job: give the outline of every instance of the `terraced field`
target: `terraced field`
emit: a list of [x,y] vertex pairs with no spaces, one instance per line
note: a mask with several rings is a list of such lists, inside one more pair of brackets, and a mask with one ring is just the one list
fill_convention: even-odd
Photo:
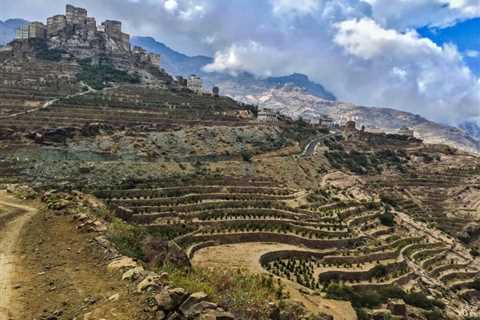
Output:
[[[0,119],[0,127],[23,129],[28,129],[69,127],[80,128],[88,124],[100,124],[111,128],[134,127],[142,127],[146,130],[172,129],[177,125],[239,125],[247,123],[248,116],[244,119],[240,115],[248,109],[225,97],[215,97],[208,95],[197,95],[187,91],[175,91],[157,87],[153,88],[137,86],[124,86],[116,88],[109,89],[104,93],[93,93],[68,99],[62,99],[48,107],[31,113],[21,114],[13,118]],[[50,95],[45,97],[38,97],[37,105],[41,105],[41,102],[57,96]],[[26,106],[11,110],[5,105],[6,114],[19,110],[28,110]],[[25,97],[21,96],[17,98],[25,102]],[[26,91],[21,91],[24,96]]]
[[144,227],[150,234],[174,241],[185,250],[194,263],[204,266],[217,266],[232,263],[224,267],[246,268],[255,272],[264,272],[297,284],[312,292],[327,291],[332,284],[342,284],[358,290],[379,290],[397,286],[406,290],[423,288],[437,299],[447,302],[449,298],[456,297],[463,301],[477,295],[475,280],[479,272],[478,266],[469,255],[459,254],[448,241],[433,237],[427,232],[420,231],[401,221],[400,217],[395,218],[397,224],[384,224],[385,210],[380,202],[327,202],[328,196],[324,199],[326,203],[320,204],[317,197],[306,197],[313,201],[299,207],[292,204],[309,194],[304,190],[293,189],[266,179],[229,177],[195,181],[185,185],[172,182],[148,182],[122,186],[114,189],[97,191],[96,196],[103,199],[114,208],[119,216],[131,223]]

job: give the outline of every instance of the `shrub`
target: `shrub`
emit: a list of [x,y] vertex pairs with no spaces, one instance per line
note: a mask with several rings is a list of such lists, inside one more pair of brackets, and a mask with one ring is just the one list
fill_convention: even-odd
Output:
[[134,258],[142,260],[144,259],[144,255],[142,247],[142,243],[145,238],[147,234],[144,228],[137,226],[127,224],[118,219],[114,219],[109,227],[108,233],[108,237],[116,246],[121,253],[125,255],[130,256]]
[[425,312],[424,311],[424,316],[425,316],[427,320],[439,320],[446,319],[444,315],[441,311],[437,310],[433,310],[435,311]]
[[249,152],[245,151],[243,151],[241,152],[241,156],[243,160],[243,161],[250,162],[251,162],[252,158],[252,156]]
[[395,225],[394,215],[388,210],[386,208],[384,212],[382,215],[380,215],[379,219],[382,225],[391,227]]
[[47,43],[44,41],[38,40],[34,40],[32,44],[33,48],[34,46],[35,54],[36,58],[43,60],[59,62],[62,58],[62,55],[66,53],[66,51],[62,49],[49,49]]

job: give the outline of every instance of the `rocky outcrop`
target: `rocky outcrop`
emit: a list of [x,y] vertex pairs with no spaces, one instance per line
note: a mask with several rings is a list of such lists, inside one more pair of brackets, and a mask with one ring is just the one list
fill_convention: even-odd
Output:
[[458,236],[463,242],[468,243],[475,240],[476,239],[480,236],[480,224],[476,223],[470,223],[464,227],[462,231]]

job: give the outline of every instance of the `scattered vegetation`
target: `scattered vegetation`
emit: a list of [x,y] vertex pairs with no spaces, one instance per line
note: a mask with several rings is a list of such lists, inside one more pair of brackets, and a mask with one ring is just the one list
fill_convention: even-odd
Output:
[[174,285],[184,288],[188,291],[193,292],[202,291],[208,294],[214,302],[225,307],[241,319],[269,319],[270,309],[269,303],[277,299],[281,299],[285,297],[284,288],[271,277],[260,275],[253,275],[245,271],[219,270],[215,271],[199,268],[192,270],[179,269],[178,267],[167,266],[161,270],[169,273],[169,278]]
[[92,59],[88,58],[82,60],[79,62],[81,70],[77,77],[78,81],[82,81],[94,89],[99,90],[109,86],[110,83],[126,83],[135,84],[140,83],[140,76],[137,74],[130,74],[126,71],[117,69],[106,59],[102,59],[96,64],[92,63]]
[[62,49],[49,49],[47,43],[44,41],[33,41],[32,44],[34,48],[36,58],[43,60],[51,61],[53,62],[57,62],[61,60],[63,55],[67,52],[66,51]]
[[[407,304],[427,310],[426,314],[437,315],[443,315],[439,309],[443,309],[445,306],[441,301],[429,299],[425,294],[418,292],[414,292],[408,293],[398,287],[386,287],[375,290],[361,290],[363,291],[354,290],[350,287],[343,285],[334,283],[329,285],[326,290],[327,297],[332,299],[345,300],[351,301],[353,307],[357,310],[357,314],[361,320],[362,308],[375,308],[385,303],[390,299],[403,299]],[[431,319],[444,319],[441,317],[436,318],[428,318]]]

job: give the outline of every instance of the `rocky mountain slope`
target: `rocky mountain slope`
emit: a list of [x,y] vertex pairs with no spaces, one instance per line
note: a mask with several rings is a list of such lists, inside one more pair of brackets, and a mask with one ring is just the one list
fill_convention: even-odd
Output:
[[206,86],[219,86],[222,93],[243,102],[254,104],[266,108],[271,108],[294,118],[300,117],[309,118],[324,114],[331,116],[335,120],[354,118],[362,125],[388,132],[406,126],[415,129],[417,136],[423,139],[428,143],[444,143],[471,152],[480,152],[480,143],[471,124],[460,129],[455,127],[436,123],[416,115],[387,108],[374,108],[358,106],[349,103],[333,102],[336,98],[321,85],[313,82],[306,76],[301,74],[294,74],[289,76],[263,79],[257,79],[253,75],[246,73],[234,77],[229,75],[203,72],[202,68],[214,60],[211,58],[203,56],[188,57],[149,37],[134,37],[131,43],[162,55],[162,67],[172,74],[186,75],[194,73],[201,75],[205,82]]
[[235,88],[229,88],[226,93],[232,95],[236,99],[253,104],[257,104],[262,107],[274,109],[293,118],[303,117],[304,118],[310,118],[322,115],[327,115],[338,121],[350,119],[355,119],[360,127],[363,125],[368,129],[373,129],[388,132],[397,130],[403,126],[409,127],[415,130],[416,136],[423,139],[428,143],[443,144],[451,145],[464,150],[472,152],[480,152],[480,142],[461,130],[457,128],[432,122],[418,115],[387,108],[363,107],[348,103],[327,101],[298,88],[286,87],[267,90],[257,95],[253,94],[245,96],[241,94],[235,95]]
[[467,121],[460,124],[460,128],[466,132],[469,135],[476,138],[476,139],[480,139],[480,124],[477,122],[471,121]]

